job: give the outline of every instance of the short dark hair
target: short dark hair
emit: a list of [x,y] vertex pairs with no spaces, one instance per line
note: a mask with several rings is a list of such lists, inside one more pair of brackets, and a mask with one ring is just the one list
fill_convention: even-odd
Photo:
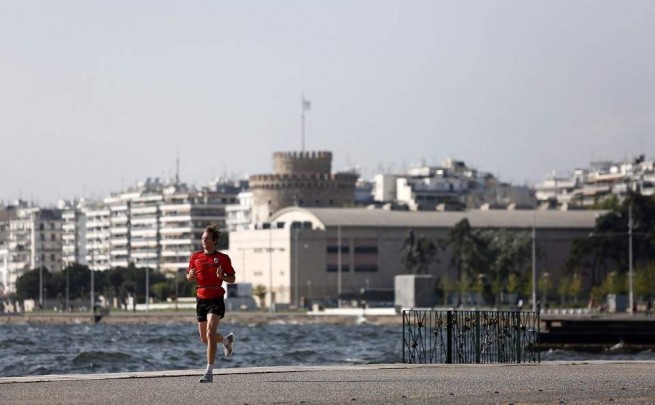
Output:
[[217,226],[213,225],[209,225],[205,228],[205,232],[207,232],[212,235],[213,239],[217,242],[219,240],[222,234],[222,233],[221,229]]

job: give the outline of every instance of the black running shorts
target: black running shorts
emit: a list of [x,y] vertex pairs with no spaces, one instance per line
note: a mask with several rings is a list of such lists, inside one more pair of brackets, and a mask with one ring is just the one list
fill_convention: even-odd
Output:
[[221,298],[205,299],[197,298],[197,304],[196,308],[197,318],[198,322],[207,322],[207,315],[210,313],[220,316],[221,319],[224,318],[225,310],[225,306],[223,297],[219,297]]

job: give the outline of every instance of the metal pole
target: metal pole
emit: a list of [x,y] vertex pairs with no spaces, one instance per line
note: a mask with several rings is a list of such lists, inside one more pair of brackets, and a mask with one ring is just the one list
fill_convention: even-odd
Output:
[[534,216],[532,234],[532,311],[535,312],[537,311],[537,307],[536,296],[537,296],[536,289],[536,213]]
[[342,288],[341,290],[342,276],[341,274],[342,270],[341,247],[341,228],[339,225],[337,228],[338,244],[337,242],[338,254],[338,260],[337,273],[338,277],[337,284],[337,302],[339,309],[341,306],[341,298]]
[[174,264],[175,268],[175,310],[178,311],[179,292],[179,288],[178,284],[179,284],[178,280],[179,276],[179,269],[177,265],[178,250],[175,250]]
[[70,286],[69,288],[70,283],[69,278],[70,269],[70,265],[65,269],[66,275],[66,311],[68,311],[70,307],[69,294]]
[[270,299],[269,308],[269,312],[273,313],[273,280],[272,282],[273,276],[273,272],[272,249],[272,224],[270,224],[269,231],[269,250],[268,248],[269,254],[269,291]]
[[149,287],[150,289],[149,282],[149,267],[146,265],[145,269],[146,273],[146,293],[145,300],[146,312],[149,312]]
[[629,313],[632,314],[634,313],[633,308],[634,303],[633,286],[633,245],[632,241],[633,231],[632,205],[631,201],[629,208],[629,219],[628,223],[629,231],[628,229],[629,241]]
[[90,309],[93,314],[94,300],[94,270],[93,270],[95,263],[95,246],[94,244],[94,249],[91,251],[92,255],[91,265],[89,269],[90,269],[90,281],[91,285],[90,292],[90,305],[91,305]]
[[299,228],[295,228],[294,231],[295,246],[294,269],[294,299],[296,308],[299,308],[298,285],[298,272],[299,268],[298,257],[299,257],[298,246]]
[[39,271],[39,310],[41,311],[43,307],[43,261],[41,258],[40,262]]

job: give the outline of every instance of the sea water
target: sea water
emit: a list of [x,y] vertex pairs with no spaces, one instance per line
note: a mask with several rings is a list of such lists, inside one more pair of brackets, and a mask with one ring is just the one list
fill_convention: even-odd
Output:
[[[54,374],[75,374],[200,369],[206,365],[205,347],[199,340],[197,328],[193,323],[172,322],[159,324],[38,324],[0,324],[0,377]],[[319,324],[298,324],[281,322],[266,324],[221,324],[221,333],[235,332],[236,338],[234,356],[224,359],[222,349],[219,345],[215,367],[228,368],[299,365],[307,366],[398,363],[402,361],[402,329],[398,326],[365,324],[351,325]],[[541,360],[655,360],[655,353],[649,350],[636,352],[614,350],[592,353],[561,350],[549,350],[541,353]]]
[[[46,324],[42,325],[18,324],[0,325],[0,377],[51,374],[97,373],[172,370],[205,368],[206,362],[206,348],[200,341],[197,328],[194,324],[172,322],[161,324]],[[223,348],[219,346],[215,367],[248,367],[294,365],[332,365],[394,363],[401,361],[402,331],[395,326],[308,324],[280,324],[221,325],[220,333],[226,334],[231,331],[236,335],[235,352],[230,358],[223,358]]]

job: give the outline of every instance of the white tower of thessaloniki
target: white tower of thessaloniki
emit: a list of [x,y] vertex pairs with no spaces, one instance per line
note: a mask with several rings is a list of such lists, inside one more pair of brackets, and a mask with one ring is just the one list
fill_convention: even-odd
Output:
[[351,206],[354,202],[355,186],[358,176],[354,173],[331,173],[332,153],[327,151],[307,151],[303,152],[274,152],[273,157],[274,174],[251,175],[249,179],[249,185],[253,195],[253,222],[259,224],[266,222],[271,215],[280,209],[290,206],[321,207],[336,207]]

